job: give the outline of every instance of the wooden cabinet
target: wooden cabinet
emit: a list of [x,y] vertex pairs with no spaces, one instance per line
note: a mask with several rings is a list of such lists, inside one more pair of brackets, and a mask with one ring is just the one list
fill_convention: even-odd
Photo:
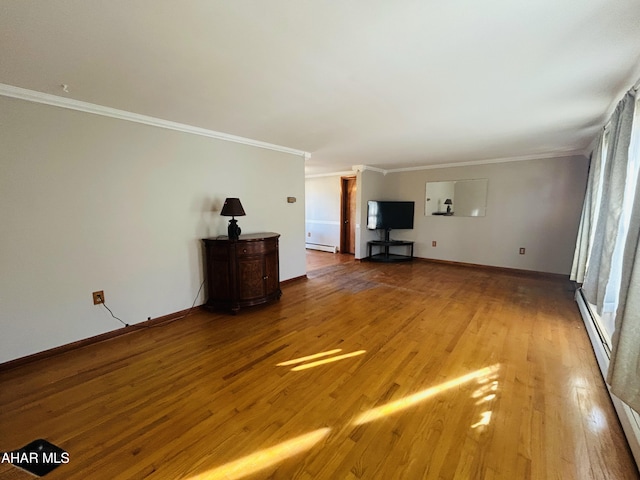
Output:
[[279,276],[279,257],[278,240],[280,235],[276,233],[258,233],[254,234],[242,235],[237,241],[232,241],[226,236],[204,239],[205,253],[205,270],[208,297],[205,307],[211,309],[227,309],[235,313],[241,308],[261,304],[279,299],[281,295]]

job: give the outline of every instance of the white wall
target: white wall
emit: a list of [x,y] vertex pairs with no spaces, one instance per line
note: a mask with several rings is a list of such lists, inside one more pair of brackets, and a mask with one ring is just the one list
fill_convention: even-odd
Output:
[[340,174],[331,176],[313,177],[305,179],[305,196],[306,213],[305,217],[306,233],[306,242],[315,244],[340,247],[340,210],[341,178]]
[[[0,363],[121,327],[102,306],[93,306],[91,292],[104,289],[107,304],[117,316],[131,324],[190,308],[203,278],[201,238],[225,234],[227,219],[218,214],[225,196],[239,197],[248,215],[237,219],[244,233],[271,231],[280,232],[280,263],[282,280],[305,275],[304,224],[304,160],[299,156],[53,107],[0,96],[0,271]],[[298,197],[298,203],[287,204],[286,196]],[[196,304],[204,303],[205,295],[201,292]]]
[[[412,200],[416,202],[415,230],[397,230],[393,238],[415,240],[415,255],[419,257],[569,275],[585,189],[588,169],[588,159],[580,156],[445,168],[389,173],[384,178],[384,196],[391,200]],[[488,178],[487,212],[485,217],[426,216],[424,211],[426,182]],[[525,255],[519,255],[520,246],[526,249]],[[430,245],[434,240],[438,243],[435,248]]]
[[356,216],[357,220],[356,229],[356,241],[355,258],[360,259],[367,256],[367,242],[371,240],[377,240],[381,239],[379,231],[367,229],[367,202],[370,200],[392,200],[389,198],[385,198],[384,190],[385,176],[381,173],[366,169],[357,173],[357,179],[356,183],[357,193]]

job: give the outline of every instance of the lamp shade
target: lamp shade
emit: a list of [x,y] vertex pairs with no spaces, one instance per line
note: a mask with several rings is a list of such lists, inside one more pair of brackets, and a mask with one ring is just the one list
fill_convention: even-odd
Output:
[[452,204],[452,200],[450,199],[446,199],[444,203],[446,205],[450,205]]
[[240,216],[245,216],[246,214],[239,199],[240,198],[227,198],[224,203],[223,207],[220,214],[223,216],[233,216],[231,217]]

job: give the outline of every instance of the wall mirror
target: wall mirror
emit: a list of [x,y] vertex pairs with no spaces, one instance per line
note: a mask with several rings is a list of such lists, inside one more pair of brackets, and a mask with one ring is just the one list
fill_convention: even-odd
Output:
[[430,182],[426,183],[425,215],[428,216],[434,215],[474,217],[485,216],[488,186],[488,179],[471,179],[469,180]]

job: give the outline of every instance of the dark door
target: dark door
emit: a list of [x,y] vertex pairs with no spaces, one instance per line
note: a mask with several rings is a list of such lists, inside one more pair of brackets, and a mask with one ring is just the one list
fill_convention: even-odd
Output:
[[341,177],[341,242],[340,249],[342,253],[355,254],[355,234],[356,212],[356,177]]

